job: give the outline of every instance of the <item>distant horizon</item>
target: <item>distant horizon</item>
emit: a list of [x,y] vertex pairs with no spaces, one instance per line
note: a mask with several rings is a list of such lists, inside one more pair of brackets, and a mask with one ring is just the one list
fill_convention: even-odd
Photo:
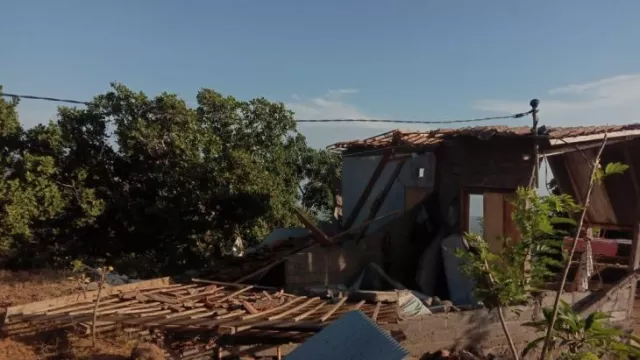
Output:
[[483,232],[481,224],[483,220],[483,216],[472,216],[470,217],[469,228],[469,232],[473,233],[482,234]]

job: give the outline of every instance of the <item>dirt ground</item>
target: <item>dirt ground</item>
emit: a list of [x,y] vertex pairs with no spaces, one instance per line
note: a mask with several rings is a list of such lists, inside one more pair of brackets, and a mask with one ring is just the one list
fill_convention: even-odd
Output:
[[[78,360],[82,359],[105,360],[118,360],[129,359],[136,342],[119,339],[97,339],[95,350],[92,346],[90,339],[79,338],[65,334],[60,334],[61,336],[48,336],[31,340],[27,343],[9,339],[0,339],[0,359],[30,360],[34,359],[63,359]],[[49,271],[29,272],[12,272],[0,270],[0,319],[2,319],[7,307],[78,293],[78,288],[75,282],[69,279],[67,274]]]

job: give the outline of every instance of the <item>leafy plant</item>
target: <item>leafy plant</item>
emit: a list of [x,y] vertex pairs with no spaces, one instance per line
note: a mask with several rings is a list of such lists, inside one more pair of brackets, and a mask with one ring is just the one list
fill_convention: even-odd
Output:
[[107,274],[108,274],[114,270],[112,266],[102,266],[97,269],[99,277],[98,284],[98,289],[96,297],[95,304],[93,312],[92,327],[92,344],[95,348],[96,342],[96,327],[98,315],[98,310],[100,302],[103,289],[106,283],[106,278]]
[[[640,356],[640,348],[629,344],[629,340],[633,337],[620,330],[609,326],[605,323],[610,317],[602,312],[594,312],[585,318],[574,312],[570,304],[561,301],[556,321],[553,326],[554,331],[548,348],[549,352],[561,351],[560,359],[564,360],[583,359],[599,359],[606,354],[613,355],[617,358],[625,359],[634,356]],[[551,323],[553,308],[543,308],[543,319],[522,325],[533,328],[540,332],[545,332]],[[528,343],[522,352],[522,358],[539,346],[545,339],[544,335]]]
[[571,259],[573,258],[586,216],[590,201],[591,195],[595,185],[601,183],[606,176],[623,173],[629,166],[619,163],[608,163],[603,170],[601,166],[601,157],[607,142],[607,136],[605,132],[603,140],[595,159],[591,166],[591,174],[589,180],[589,185],[586,193],[584,197],[584,204],[575,233],[571,248],[565,262],[562,276],[560,281],[560,285],[555,297],[552,312],[546,332],[540,357],[540,360],[544,360],[549,352],[554,332],[554,325],[559,313],[560,305],[560,298],[566,284],[571,264]]
[[550,215],[552,211],[572,213],[579,209],[570,196],[561,195],[538,196],[534,189],[519,188],[516,192],[512,217],[519,231],[521,239],[517,243],[508,238],[503,238],[503,247],[497,252],[490,251],[487,241],[480,234],[466,233],[465,238],[471,251],[460,250],[455,254],[462,259],[462,271],[476,282],[475,294],[490,310],[497,309],[503,328],[511,346],[514,357],[518,355],[503,318],[502,308],[526,303],[529,299],[531,290],[539,288],[553,273],[551,267],[563,264],[554,259],[553,255],[561,255],[562,239],[558,235],[554,227],[555,223],[571,222],[570,218],[557,218]]
[[[516,192],[512,217],[520,234],[521,240],[516,242],[508,238],[502,238],[503,245],[499,252],[494,253],[490,251],[486,240],[479,234],[467,233],[464,237],[472,251],[459,250],[457,254],[463,261],[462,270],[479,284],[476,288],[476,296],[490,308],[521,304],[527,301],[531,290],[540,288],[553,274],[552,267],[562,265],[554,256],[561,256],[562,239],[554,228],[554,224],[572,222],[571,218],[560,218],[549,216],[553,211],[571,213],[576,212],[579,208],[569,195],[556,195],[538,196],[534,189],[519,188]],[[529,276],[525,276],[525,264],[529,254],[533,260]],[[485,281],[488,276],[494,279],[493,283]]]

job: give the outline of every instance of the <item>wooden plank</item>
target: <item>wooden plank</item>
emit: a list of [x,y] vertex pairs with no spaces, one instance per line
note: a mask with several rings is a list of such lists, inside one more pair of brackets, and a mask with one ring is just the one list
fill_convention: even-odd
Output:
[[[112,309],[116,309],[125,307],[125,308],[130,305],[136,304],[140,303],[136,300],[130,300],[125,302],[115,303],[116,304],[111,303],[105,306],[99,306],[98,309],[98,313],[101,313],[103,311]],[[85,310],[80,310],[68,312],[68,315],[73,315],[71,316],[93,313],[95,309],[83,309]]]
[[387,164],[392,153],[391,151],[390,151],[383,154],[379,161],[362,193],[353,209],[344,223],[343,228],[349,229],[354,223],[358,216],[362,208],[366,202],[370,195],[375,185]]
[[[78,302],[77,301],[77,294],[76,294],[66,296],[15,306],[7,308],[5,316],[5,323],[8,324],[12,323],[11,317],[19,314],[26,314],[37,311],[44,311],[55,307],[59,307]],[[138,289],[155,288],[166,285],[170,285],[172,279],[169,277],[160,278],[116,286],[105,287],[102,291],[101,297],[105,297],[114,294]],[[86,293],[88,300],[93,301],[97,296],[98,290],[88,291]]]
[[129,310],[125,310],[117,312],[116,313],[117,315],[134,314],[141,314],[163,310],[163,306],[156,306],[152,307],[147,307],[139,309]]
[[274,313],[293,305],[293,304],[305,299],[307,298],[303,296],[304,297],[301,297],[295,298],[288,302],[279,306],[266,310],[256,314],[252,314],[246,315],[242,317],[242,320],[246,320],[258,318],[267,315]]
[[242,309],[238,309],[228,313],[220,315],[215,318],[217,320],[222,319],[226,319],[246,314],[246,311]]
[[352,309],[353,310],[359,310],[362,306],[363,304],[364,306],[365,302],[366,301],[362,300],[356,304]]
[[253,286],[250,285],[245,287],[226,296],[220,299],[215,300],[214,303],[217,304],[221,303],[249,290],[253,289]]
[[159,311],[147,312],[141,314],[142,317],[146,317],[162,315],[172,313],[172,310],[157,310]]
[[182,302],[182,301],[195,298],[206,295],[210,295],[222,290],[224,288],[220,287],[216,287],[211,289],[197,293],[180,297],[179,296],[178,301]]
[[521,239],[520,233],[513,219],[512,214],[516,209],[514,204],[512,203],[515,198],[515,194],[504,194],[504,231],[505,235],[515,243],[520,243]]
[[321,230],[310,220],[306,216],[301,210],[296,207],[294,209],[299,220],[312,234],[312,238],[321,244],[327,245],[331,245],[333,244],[327,235]]
[[346,296],[342,298],[325,313],[320,319],[321,323],[325,321],[334,313],[346,302],[347,298]]
[[318,300],[320,299],[316,297],[309,299],[305,302],[297,306],[278,314],[268,317],[268,320],[273,320],[280,319],[287,316],[288,315],[305,307]]
[[304,319],[317,311],[326,305],[326,303],[324,302],[322,302],[312,309],[306,312],[295,317],[294,320],[296,322],[301,320]]
[[373,313],[371,317],[371,319],[375,322],[377,322],[377,319],[380,311],[381,303],[382,302],[377,302],[375,306],[375,308]]
[[254,308],[251,304],[246,301],[243,301],[242,303],[244,308],[251,314],[257,314],[259,311]]
[[[196,278],[192,278],[191,281],[196,282],[208,284],[218,285],[226,287],[230,287],[239,289],[247,286],[247,284],[243,284],[228,282],[216,281]],[[259,290],[276,291],[280,291],[280,288],[265,286],[253,285],[253,289]]]
[[[54,310],[48,310],[40,314],[47,315],[65,314],[72,311],[76,311],[91,308],[92,310],[95,306],[95,303],[92,301],[88,303],[81,306],[66,307]],[[101,304],[108,304],[113,303],[121,301],[115,297],[111,299],[106,299],[103,301],[101,301]]]
[[170,319],[196,314],[202,312],[209,310],[203,307],[193,309],[184,311],[177,313],[169,314],[165,316],[165,318]]
[[502,237],[504,234],[504,198],[502,194],[498,193],[485,192],[483,195],[483,235],[491,252],[497,253],[502,249],[503,245]]

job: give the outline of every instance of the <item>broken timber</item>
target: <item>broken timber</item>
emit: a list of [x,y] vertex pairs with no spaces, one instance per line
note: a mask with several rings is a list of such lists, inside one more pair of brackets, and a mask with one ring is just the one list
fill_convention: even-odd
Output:
[[[270,288],[240,284],[233,284],[195,279],[190,283],[172,284],[162,280],[154,280],[134,286],[134,284],[106,288],[97,310],[101,326],[111,326],[115,324],[142,329],[162,329],[174,331],[205,331],[209,333],[232,334],[241,333],[250,329],[277,329],[283,333],[302,328],[312,331],[318,331],[333,319],[357,308],[373,319],[380,310],[374,304],[361,301],[347,306],[348,298],[342,298],[336,303],[317,297],[297,296]],[[92,319],[94,300],[73,300],[69,297],[8,308],[3,329],[10,336],[31,333],[40,329],[65,328],[78,325],[86,330]],[[384,304],[386,310],[383,322],[398,323],[397,304]]]

